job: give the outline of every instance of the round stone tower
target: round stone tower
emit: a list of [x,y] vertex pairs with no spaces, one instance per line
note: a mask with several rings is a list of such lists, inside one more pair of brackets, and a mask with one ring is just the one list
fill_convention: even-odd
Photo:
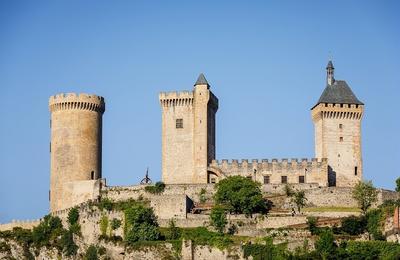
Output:
[[102,151],[102,116],[105,110],[105,105],[104,98],[99,96],[87,94],[60,94],[50,97],[49,102],[49,107],[51,114],[50,129],[51,127],[51,141],[50,145],[51,161],[51,172],[49,197],[50,203],[50,209],[52,212],[66,208],[78,203],[74,197],[74,192],[78,194],[87,192],[88,187],[93,186],[94,180],[101,179]]

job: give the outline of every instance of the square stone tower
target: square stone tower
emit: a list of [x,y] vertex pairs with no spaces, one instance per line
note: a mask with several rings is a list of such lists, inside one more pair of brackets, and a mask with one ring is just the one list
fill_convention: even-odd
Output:
[[354,186],[362,177],[361,125],[361,122],[364,110],[364,104],[359,101],[346,82],[342,80],[335,80],[333,63],[330,60],[327,67],[327,85],[318,102],[311,110],[315,129],[315,153],[317,158],[328,158],[328,178],[330,186],[348,187]]
[[159,93],[159,99],[162,110],[162,179],[165,184],[173,184],[208,183],[208,177],[207,170],[208,166],[215,157],[215,115],[218,109],[218,100],[210,90],[210,86],[202,73],[200,74],[194,86],[194,91]]

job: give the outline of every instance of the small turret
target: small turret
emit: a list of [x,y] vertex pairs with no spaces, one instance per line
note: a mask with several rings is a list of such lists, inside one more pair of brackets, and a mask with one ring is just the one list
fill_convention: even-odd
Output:
[[333,64],[331,60],[329,60],[329,61],[326,68],[327,72],[327,85],[333,85],[335,81],[334,76],[334,68]]

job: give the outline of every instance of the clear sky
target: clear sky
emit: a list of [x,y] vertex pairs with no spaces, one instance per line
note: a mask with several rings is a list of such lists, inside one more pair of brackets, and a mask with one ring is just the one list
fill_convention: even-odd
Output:
[[49,168],[49,143],[50,139],[48,97],[60,92],[87,92],[104,96],[107,101],[103,124],[103,174],[109,185],[128,185],[138,183],[149,166],[152,180],[161,179],[161,114],[157,96],[160,91],[191,90],[199,72],[204,73],[220,103],[220,108],[217,114],[217,159],[308,158],[314,157],[314,135],[310,109],[317,101],[325,86],[325,67],[331,54],[334,61],[336,78],[346,80],[359,99],[366,104],[363,122],[363,154],[365,179],[372,179],[376,186],[394,189],[394,179],[400,175],[398,163],[400,156],[400,122],[399,118],[400,80],[400,1],[167,1],[6,1],[0,2],[0,221],[38,218],[48,213]]

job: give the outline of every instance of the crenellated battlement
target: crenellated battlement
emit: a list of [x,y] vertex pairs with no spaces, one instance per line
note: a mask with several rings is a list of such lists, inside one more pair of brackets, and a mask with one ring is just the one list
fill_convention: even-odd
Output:
[[243,159],[240,161],[236,159],[233,159],[230,161],[226,159],[222,159],[221,161],[217,160],[213,160],[210,165],[211,167],[215,167],[223,169],[236,168],[247,168],[245,169],[251,168],[263,170],[269,170],[275,168],[290,168],[294,169],[305,168],[320,167],[328,162],[326,158],[319,159],[315,158],[310,159],[304,158],[301,159],[293,158],[289,160],[284,158],[280,160],[276,159],[272,159],[270,162],[268,159],[257,160],[259,159],[254,159],[250,161],[247,159]]
[[105,109],[105,102],[103,97],[91,94],[82,93],[78,94],[74,93],[62,93],[49,97],[49,107],[51,112],[62,110],[67,110],[71,109],[95,111],[100,113],[104,113]]
[[189,91],[183,91],[181,92],[161,92],[159,93],[159,97],[160,103],[162,107],[185,106],[192,106],[193,104],[193,96],[194,98],[193,92]]
[[361,119],[363,115],[364,107],[363,105],[353,104],[337,104],[325,103],[321,103],[312,109],[312,116],[314,120],[321,118],[347,119],[360,120],[362,120]]

